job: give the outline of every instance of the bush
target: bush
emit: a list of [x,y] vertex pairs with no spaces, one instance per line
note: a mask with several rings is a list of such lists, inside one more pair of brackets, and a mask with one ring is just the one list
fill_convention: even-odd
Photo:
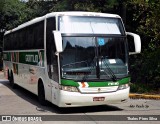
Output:
[[145,94],[160,94],[160,88],[153,86],[155,85],[150,85],[139,83],[131,83],[130,86],[130,92],[133,93],[137,93],[142,94],[140,93]]

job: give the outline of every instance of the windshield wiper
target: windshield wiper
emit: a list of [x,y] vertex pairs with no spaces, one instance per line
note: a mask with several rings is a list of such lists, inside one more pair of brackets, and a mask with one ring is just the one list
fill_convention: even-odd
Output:
[[[105,60],[105,58],[104,60],[102,56],[101,60],[103,60],[104,64],[106,67],[108,71],[112,77],[110,77],[114,82],[117,81],[117,78],[114,73],[109,66]],[[105,68],[104,70],[106,74],[108,74]]]

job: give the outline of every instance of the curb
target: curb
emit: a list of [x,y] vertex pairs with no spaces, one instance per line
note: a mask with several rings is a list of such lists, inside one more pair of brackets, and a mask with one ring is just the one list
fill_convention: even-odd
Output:
[[151,99],[160,100],[160,95],[153,95],[139,94],[129,94],[129,97],[132,99]]

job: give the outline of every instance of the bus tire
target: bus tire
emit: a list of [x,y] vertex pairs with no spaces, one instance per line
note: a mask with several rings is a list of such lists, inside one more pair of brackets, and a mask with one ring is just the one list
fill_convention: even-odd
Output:
[[38,99],[40,104],[44,106],[46,105],[45,94],[43,82],[40,80],[38,83]]
[[12,88],[15,89],[16,89],[16,84],[14,82],[14,77],[12,72],[12,70],[10,74],[9,72],[9,76],[7,77],[9,77],[9,81]]
[[6,78],[10,81],[10,74],[8,69]]

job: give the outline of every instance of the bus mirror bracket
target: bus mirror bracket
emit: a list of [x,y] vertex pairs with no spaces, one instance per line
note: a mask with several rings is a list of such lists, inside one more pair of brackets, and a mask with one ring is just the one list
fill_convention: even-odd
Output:
[[136,51],[132,52],[129,51],[129,55],[137,54],[141,53],[141,41],[140,36],[134,33],[128,32],[126,32],[126,34],[132,37],[133,37],[134,41],[135,50]]
[[60,32],[58,31],[52,31],[52,32],[54,36],[55,43],[56,49],[57,50],[56,53],[59,53],[63,51],[62,46],[62,37]]

